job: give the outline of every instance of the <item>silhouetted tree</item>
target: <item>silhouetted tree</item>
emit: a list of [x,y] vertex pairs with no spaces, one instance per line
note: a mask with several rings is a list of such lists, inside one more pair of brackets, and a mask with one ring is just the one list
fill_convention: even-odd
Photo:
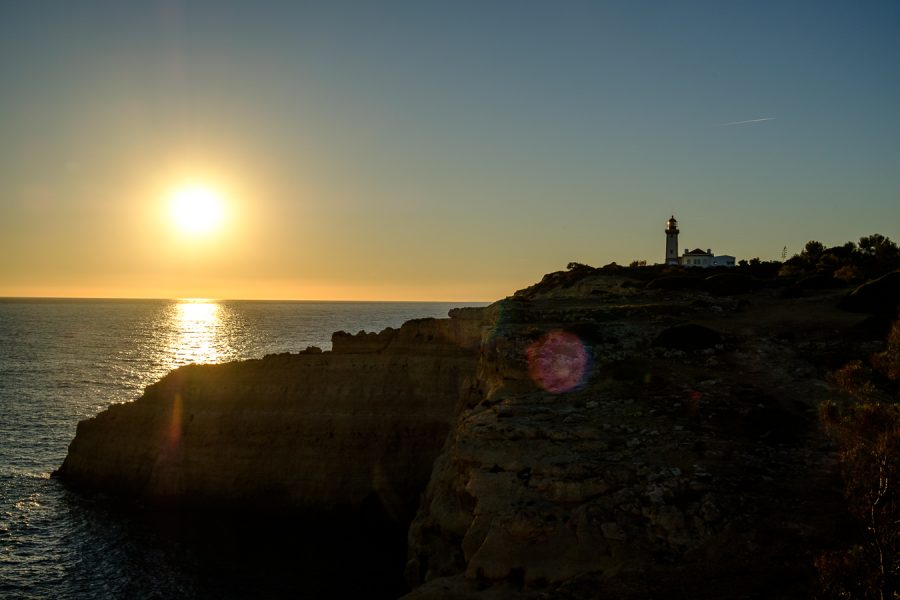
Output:
[[864,253],[877,257],[892,258],[898,254],[898,249],[897,244],[892,241],[887,237],[877,233],[860,238],[859,245],[859,250]]
[[881,234],[876,233],[861,238],[856,252],[854,256],[854,261],[867,278],[874,278],[892,270],[900,268],[900,249],[897,244]]
[[809,265],[815,265],[825,251],[825,246],[820,242],[811,239],[805,246],[800,255]]
[[856,243],[855,243],[851,241],[847,241],[843,246],[843,247],[847,252],[848,256],[852,256],[852,254],[856,251],[857,247]]

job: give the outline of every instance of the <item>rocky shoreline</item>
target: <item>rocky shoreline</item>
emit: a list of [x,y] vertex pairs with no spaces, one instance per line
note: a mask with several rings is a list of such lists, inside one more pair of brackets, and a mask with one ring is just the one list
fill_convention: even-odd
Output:
[[485,308],[453,310],[447,319],[416,320],[378,334],[334,334],[332,352],[307,351],[230,364],[182,367],[146,389],[144,396],[81,423],[57,476],[74,488],[125,495],[168,506],[210,505],[282,511],[308,519],[344,519],[366,513],[408,530],[406,575],[410,598],[503,598],[507,597],[642,598],[675,595],[694,598],[809,597],[815,555],[839,538],[846,521],[832,446],[819,427],[815,407],[830,394],[825,375],[851,358],[868,355],[883,344],[883,327],[863,314],[839,308],[848,291],[759,280],[739,273],[645,279],[638,270],[578,269],[549,275],[542,282]]

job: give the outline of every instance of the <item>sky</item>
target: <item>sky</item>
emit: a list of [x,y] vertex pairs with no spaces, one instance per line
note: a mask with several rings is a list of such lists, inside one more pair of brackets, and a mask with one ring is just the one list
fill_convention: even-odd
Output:
[[[742,258],[780,259],[783,248],[792,256],[811,238],[832,246],[876,232],[899,239],[900,222],[900,2],[638,2],[420,1],[401,2],[4,0],[0,5],[0,296],[490,301],[503,298],[574,261],[594,265],[664,260],[666,219],[673,213],[680,223],[680,250],[698,247]],[[214,188],[223,205],[223,220],[216,230],[198,236],[175,228],[168,209],[172,192],[189,182]]]

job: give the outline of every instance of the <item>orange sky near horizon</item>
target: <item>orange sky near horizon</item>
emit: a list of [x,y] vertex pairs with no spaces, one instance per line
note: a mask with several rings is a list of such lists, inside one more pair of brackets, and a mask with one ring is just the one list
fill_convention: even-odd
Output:
[[[78,213],[61,214],[67,209],[58,189],[34,190],[22,220],[30,222],[29,236],[6,241],[20,244],[11,251],[22,259],[4,264],[4,276],[0,283],[0,297],[121,298],[196,298],[269,300],[490,301],[499,299],[534,282],[527,280],[486,278],[469,264],[428,266],[428,251],[397,246],[387,251],[388,259],[372,260],[374,254],[384,254],[391,240],[377,238],[387,228],[374,226],[368,239],[342,240],[340,223],[330,228],[321,225],[334,217],[317,213],[314,201],[304,205],[302,196],[283,213],[271,209],[272,199],[282,193],[298,194],[297,186],[288,192],[266,187],[234,168],[214,170],[207,165],[192,168],[187,161],[149,177],[133,177],[79,204]],[[170,213],[173,195],[183,186],[200,184],[211,189],[222,199],[222,223],[206,233],[184,231]],[[136,189],[127,202],[116,202],[117,189]],[[417,236],[413,242],[427,248],[428,236]],[[411,263],[400,258],[418,253],[421,259]],[[365,245],[380,246],[369,254]],[[95,190],[101,190],[104,183],[97,180]],[[310,189],[304,192],[313,197],[317,192]]]

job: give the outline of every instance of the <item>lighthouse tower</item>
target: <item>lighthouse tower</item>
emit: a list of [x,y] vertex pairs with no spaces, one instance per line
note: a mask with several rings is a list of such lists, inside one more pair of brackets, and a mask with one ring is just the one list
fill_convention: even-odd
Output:
[[666,251],[665,264],[670,265],[675,265],[679,264],[678,253],[678,238],[679,230],[677,227],[677,222],[673,214],[668,221],[665,231],[666,235]]

